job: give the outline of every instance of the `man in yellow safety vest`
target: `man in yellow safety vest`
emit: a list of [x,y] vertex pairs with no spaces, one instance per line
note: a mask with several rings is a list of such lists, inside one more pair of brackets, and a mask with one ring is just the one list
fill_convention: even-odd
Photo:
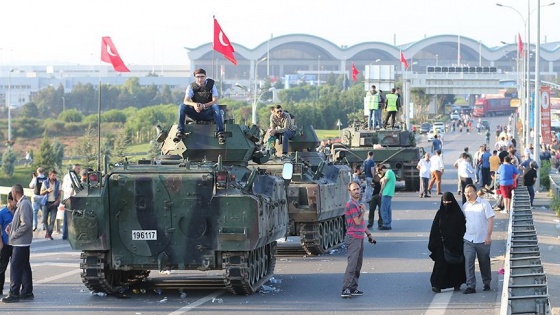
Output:
[[384,123],[384,128],[387,128],[387,125],[390,117],[392,117],[391,129],[392,128],[394,128],[396,116],[396,114],[399,108],[398,95],[396,94],[396,90],[394,87],[391,91],[391,93],[386,95],[386,104],[385,108],[387,112],[387,114]]
[[370,90],[366,94],[366,103],[368,107],[369,111],[369,117],[368,126],[370,129],[374,129],[380,126],[379,103],[379,95],[376,90],[376,86],[372,85]]

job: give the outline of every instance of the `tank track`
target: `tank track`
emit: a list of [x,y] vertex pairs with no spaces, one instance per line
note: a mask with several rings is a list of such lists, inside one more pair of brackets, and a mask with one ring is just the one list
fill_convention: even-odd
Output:
[[405,188],[406,191],[418,191],[419,189],[420,184],[419,171],[416,167],[415,165],[413,166],[404,166]]
[[263,285],[272,276],[276,262],[276,250],[277,242],[272,242],[249,252],[230,252],[224,253],[222,257],[223,267],[226,271],[225,285],[227,290],[232,293],[238,295],[248,295],[253,293]]
[[80,265],[82,272],[81,277],[83,282],[87,288],[94,292],[104,292],[108,294],[119,294],[124,292],[128,287],[130,285],[145,279],[149,274],[149,270],[142,271],[134,270],[129,271],[119,270],[109,270],[107,259],[108,252],[86,251],[81,253],[82,262]]
[[300,229],[300,235],[302,247],[308,255],[319,255],[324,254],[331,250],[340,246],[344,243],[345,227],[344,216],[339,216],[325,221],[308,223],[301,224]]
[[195,288],[200,289],[226,289],[233,294],[242,295],[248,295],[257,291],[272,276],[276,262],[276,241],[248,252],[224,252],[222,258],[225,277],[208,278],[204,277],[196,278],[173,278],[168,281],[159,279],[155,282],[141,282],[148,277],[149,271],[135,271],[109,270],[107,260],[107,252],[96,252],[92,251],[82,252],[81,257],[82,281],[88,289],[94,292],[103,292],[114,295],[122,294],[132,287],[146,288],[155,287],[167,289]]

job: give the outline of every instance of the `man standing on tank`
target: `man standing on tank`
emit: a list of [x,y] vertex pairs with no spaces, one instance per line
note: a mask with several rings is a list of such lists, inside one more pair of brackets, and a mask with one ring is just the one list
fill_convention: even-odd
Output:
[[29,258],[30,258],[30,247],[33,238],[32,223],[33,210],[30,202],[24,194],[23,187],[19,184],[12,186],[12,196],[17,202],[15,211],[12,222],[5,230],[9,235],[9,244],[13,247],[10,268],[10,290],[9,295],[3,298],[2,302],[6,303],[17,302],[21,300],[30,300],[34,298],[33,292],[32,275]]
[[365,223],[366,210],[364,205],[361,201],[361,188],[359,184],[355,182],[351,182],[348,186],[351,198],[346,204],[345,218],[347,231],[346,229],[345,243],[347,247],[348,257],[343,283],[341,297],[344,298],[350,298],[353,296],[359,296],[364,295],[362,291],[358,290],[358,282],[363,261],[363,246],[364,232],[367,236],[370,243],[376,243],[370,231],[366,228]]
[[225,144],[226,140],[222,115],[218,103],[218,92],[213,80],[206,77],[206,70],[199,68],[194,71],[195,82],[191,83],[187,88],[183,104],[179,106],[179,114],[178,131],[174,140],[177,142],[186,137],[185,128],[185,120],[186,116],[196,121],[210,121],[214,120],[216,124],[216,135],[220,144]]
[[396,118],[397,110],[398,112],[400,106],[399,102],[399,98],[397,94],[396,95],[396,90],[397,89],[393,88],[391,93],[386,95],[386,104],[385,108],[387,112],[384,123],[384,128],[387,128],[389,118],[392,118],[391,127],[392,128],[394,128]]

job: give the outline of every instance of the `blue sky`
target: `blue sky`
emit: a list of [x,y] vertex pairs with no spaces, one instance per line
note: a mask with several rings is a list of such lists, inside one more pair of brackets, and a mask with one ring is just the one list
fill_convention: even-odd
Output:
[[[362,42],[377,41],[400,45],[431,36],[445,34],[458,34],[478,40],[490,47],[501,45],[500,41],[513,42],[518,31],[525,38],[524,23],[528,12],[527,0],[498,0],[502,4],[514,7],[520,14],[511,9],[496,6],[496,1],[488,0],[459,1],[455,0],[403,0],[399,1],[379,0],[348,0],[342,1],[320,0],[237,0],[190,1],[180,0],[99,0],[93,1],[77,0],[5,0],[0,3],[0,66],[28,64],[52,65],[61,64],[100,64],[101,36],[111,36],[125,64],[160,65],[189,63],[184,47],[196,47],[212,41],[214,14],[231,41],[252,49],[272,36],[301,33],[322,37],[338,45],[354,45]],[[560,18],[560,4],[541,9],[541,41],[560,41]],[[532,42],[536,36],[536,10],[531,14]],[[531,9],[537,8],[537,0],[531,0]],[[553,2],[542,0],[541,5]]]

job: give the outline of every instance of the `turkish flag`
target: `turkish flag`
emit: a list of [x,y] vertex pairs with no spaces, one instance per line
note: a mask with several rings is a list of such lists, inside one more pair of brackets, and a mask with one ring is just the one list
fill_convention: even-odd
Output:
[[124,63],[120,57],[114,44],[109,36],[102,37],[101,60],[108,63],[111,63],[115,71],[120,72],[130,72],[130,70],[126,67]]
[[352,65],[352,79],[355,83],[357,80],[357,76],[359,73],[359,72],[355,66],[353,62]]
[[401,50],[400,53],[400,60],[403,65],[406,68],[404,69],[408,69],[409,67],[409,65],[407,61],[402,52]]
[[214,17],[214,34],[213,49],[222,54],[227,59],[237,66],[237,62],[234,56],[234,49],[231,43],[225,34],[222,30],[217,20]]
[[524,46],[520,35],[518,32],[518,48],[520,57],[523,58],[524,56]]

